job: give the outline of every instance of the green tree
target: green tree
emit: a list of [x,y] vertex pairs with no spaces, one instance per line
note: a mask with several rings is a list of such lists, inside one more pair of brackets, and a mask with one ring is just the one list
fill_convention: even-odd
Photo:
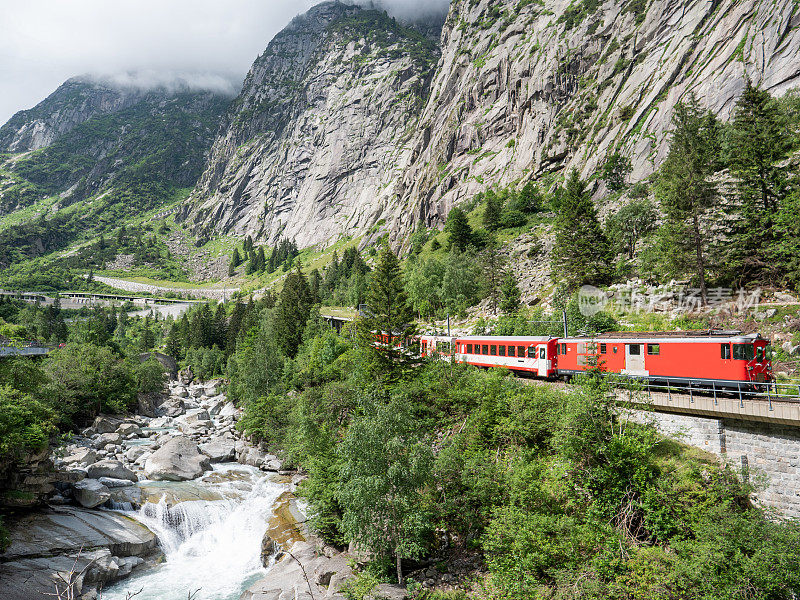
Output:
[[529,214],[540,212],[543,206],[543,202],[542,195],[536,183],[529,181],[525,185],[520,192],[518,200],[519,209],[524,213]]
[[[359,335],[362,345],[368,349],[373,359],[373,368],[390,380],[402,376],[410,365],[415,361],[413,348],[417,331],[414,321],[414,315],[406,293],[398,259],[388,246],[384,246],[378,258],[378,263],[372,274],[367,292],[368,313],[359,319]],[[376,335],[384,338],[376,344]]]
[[466,309],[478,303],[483,298],[482,273],[482,267],[480,262],[472,249],[462,252],[455,248],[447,255],[442,281],[441,300],[445,307],[453,314],[465,314]]
[[340,484],[337,497],[343,512],[341,524],[344,533],[360,546],[383,556],[395,556],[398,583],[403,584],[402,558],[418,558],[424,550],[424,535],[430,528],[429,518],[423,507],[423,492],[430,479],[433,462],[432,450],[417,435],[414,420],[405,403],[398,402],[386,403],[385,399],[368,397],[364,400],[358,414],[352,421],[337,451],[341,459]]
[[229,276],[235,275],[235,271],[237,267],[241,264],[242,259],[239,253],[238,247],[235,247],[233,252],[231,258],[228,271]]
[[496,313],[499,305],[502,284],[505,270],[506,258],[500,251],[500,246],[492,233],[489,238],[485,248],[481,254],[483,266],[484,281],[487,295],[490,301],[491,312]]
[[609,218],[606,224],[607,236],[615,248],[616,253],[625,253],[630,259],[634,258],[637,246],[640,241],[655,230],[657,225],[658,211],[648,199],[635,200],[623,206]]
[[626,179],[630,172],[632,167],[630,159],[615,151],[606,161],[603,167],[602,176],[610,190],[616,192],[624,189],[626,184]]
[[597,284],[607,281],[610,261],[610,246],[603,232],[597,217],[596,211],[585,182],[579,176],[578,171],[573,168],[560,195],[560,208],[555,224],[555,244],[552,256],[552,266],[554,278],[564,283],[568,289],[575,289],[585,284]]
[[719,126],[713,114],[703,111],[694,95],[690,94],[687,101],[676,104],[673,120],[674,129],[668,155],[660,171],[656,191],[666,218],[665,236],[672,248],[673,259],[686,261],[697,275],[702,301],[707,304],[706,272],[708,268],[707,256],[712,234],[704,221],[717,202],[717,189],[711,178],[719,163]]
[[100,412],[121,413],[132,407],[136,399],[136,383],[127,365],[107,347],[101,347],[91,344],[79,344],[71,343],[47,356],[43,364],[43,368],[51,382],[46,387],[45,394],[54,400],[68,421],[78,424],[83,423]]
[[50,436],[56,432],[57,414],[48,404],[31,396],[5,385],[0,385],[0,464],[18,459],[22,459],[31,453],[37,452],[47,447]]
[[775,219],[774,231],[776,240],[771,253],[771,257],[776,263],[783,276],[783,283],[800,291],[800,218],[800,194],[794,192],[783,199]]
[[505,314],[509,314],[517,312],[521,305],[521,292],[517,284],[516,279],[511,271],[507,271],[502,283],[500,291],[500,310]]
[[460,207],[454,207],[449,212],[445,228],[449,233],[450,246],[463,252],[472,242],[473,233],[466,214]]
[[501,220],[504,202],[502,197],[494,190],[490,189],[485,194],[485,203],[482,221],[483,227],[488,231],[495,231],[501,227]]
[[741,283],[759,279],[772,279],[775,264],[770,258],[770,251],[775,239],[773,228],[774,218],[787,188],[786,171],[777,164],[789,153],[792,141],[789,127],[780,105],[767,91],[758,89],[748,78],[742,95],[737,102],[727,141],[728,163],[736,182],[737,203],[732,235],[726,240],[724,256],[725,270]]
[[434,314],[436,310],[442,306],[441,293],[445,268],[443,262],[435,258],[428,258],[413,263],[409,262],[406,271],[406,287],[411,304],[421,317],[429,317]]
[[302,340],[303,332],[307,322],[312,304],[310,289],[307,280],[298,267],[287,275],[275,311],[275,334],[277,344],[288,357],[295,357]]

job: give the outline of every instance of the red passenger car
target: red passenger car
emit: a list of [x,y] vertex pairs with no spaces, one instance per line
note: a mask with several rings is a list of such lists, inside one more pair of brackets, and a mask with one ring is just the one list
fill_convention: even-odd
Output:
[[557,361],[556,352],[558,339],[553,337],[483,336],[457,337],[455,360],[481,367],[500,367],[541,377],[552,377],[556,375]]
[[768,350],[769,342],[756,334],[744,335],[738,332],[705,330],[701,331],[644,333],[640,332],[612,332],[589,338],[563,338],[558,340],[558,376],[568,376],[585,371],[595,365],[605,371],[658,382],[693,383],[707,383],[714,381],[717,385],[733,387],[742,382],[769,382],[773,380],[771,363]]

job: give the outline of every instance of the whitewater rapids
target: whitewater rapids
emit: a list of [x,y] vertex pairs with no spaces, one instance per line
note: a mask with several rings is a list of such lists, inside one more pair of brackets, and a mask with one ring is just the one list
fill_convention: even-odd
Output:
[[285,484],[275,482],[257,469],[236,464],[215,466],[214,472],[192,483],[206,487],[222,496],[222,500],[207,501],[199,500],[181,502],[170,507],[163,498],[157,503],[146,502],[139,511],[125,513],[145,525],[156,534],[165,555],[163,564],[118,583],[102,592],[102,600],[125,600],[127,594],[142,591],[135,596],[135,600],[186,600],[190,593],[197,592],[194,600],[237,600],[243,591],[266,572],[261,562],[261,544],[274,503],[287,488]]

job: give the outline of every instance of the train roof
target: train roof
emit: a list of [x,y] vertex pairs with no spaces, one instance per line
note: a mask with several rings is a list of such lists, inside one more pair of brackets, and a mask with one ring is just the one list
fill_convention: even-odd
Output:
[[537,342],[545,342],[556,339],[554,336],[501,336],[486,335],[482,336],[466,336],[458,337],[456,341],[472,342],[476,341],[499,342],[520,342],[524,343]]
[[684,331],[631,332],[633,331],[608,332],[594,336],[563,338],[562,342],[602,341],[606,342],[659,341],[665,342],[670,341],[693,342],[726,342],[751,343],[762,338],[758,333],[748,334],[735,330],[690,330]]

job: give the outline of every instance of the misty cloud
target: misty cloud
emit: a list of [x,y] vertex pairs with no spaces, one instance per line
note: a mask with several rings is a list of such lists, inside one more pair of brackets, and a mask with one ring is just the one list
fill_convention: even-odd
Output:
[[[188,85],[192,87],[235,93],[252,61],[262,52],[272,37],[295,16],[311,8],[317,0],[89,0],[27,0],[5,3],[0,21],[0,125],[16,111],[34,106],[68,78],[87,74],[115,79],[128,85]],[[374,4],[400,19],[425,18],[446,10],[449,0],[374,0]],[[357,0],[360,5],[368,6],[371,0]]]

